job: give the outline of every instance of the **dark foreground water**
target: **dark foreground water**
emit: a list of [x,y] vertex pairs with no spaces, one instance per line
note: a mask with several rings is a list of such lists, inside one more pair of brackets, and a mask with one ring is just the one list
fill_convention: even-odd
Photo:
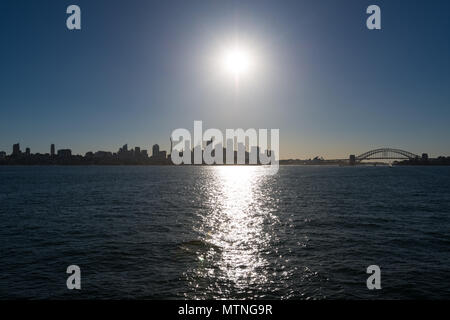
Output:
[[[263,176],[261,167],[0,167],[0,298],[177,298],[247,298],[344,299],[377,298],[450,298],[450,167],[303,167],[282,167],[276,176]],[[366,268],[371,264],[380,265],[382,291],[369,291],[366,286]],[[80,266],[82,291],[69,291],[66,287],[66,267],[73,264]]]

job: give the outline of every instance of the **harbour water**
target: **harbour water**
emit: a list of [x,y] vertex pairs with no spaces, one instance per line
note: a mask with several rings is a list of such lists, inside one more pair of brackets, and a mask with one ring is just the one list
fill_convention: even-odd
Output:
[[[251,166],[194,167],[158,166],[24,166],[2,166],[0,173],[0,298],[61,299],[287,299],[403,299],[425,298],[432,299],[450,298],[450,167],[362,167],[282,166],[275,176],[264,175],[261,167]],[[82,290],[68,290],[66,286],[68,265],[78,265],[81,269]],[[368,265],[378,265],[381,269],[381,290],[368,290],[366,285]]]

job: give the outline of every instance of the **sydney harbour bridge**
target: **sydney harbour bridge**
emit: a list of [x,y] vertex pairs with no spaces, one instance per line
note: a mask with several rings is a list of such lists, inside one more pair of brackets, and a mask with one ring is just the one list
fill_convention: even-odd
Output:
[[[379,148],[372,150],[368,151],[357,156],[353,155],[350,155],[349,160],[349,164],[355,164],[365,160],[412,160],[417,159],[420,157],[413,153],[399,149],[387,148]],[[422,158],[427,157],[427,155],[423,153]]]

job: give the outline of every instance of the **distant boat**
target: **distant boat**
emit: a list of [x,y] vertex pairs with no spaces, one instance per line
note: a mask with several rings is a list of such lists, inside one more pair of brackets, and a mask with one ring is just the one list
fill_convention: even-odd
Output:
[[389,163],[389,167],[391,167],[392,169],[393,165],[392,163],[391,163]]

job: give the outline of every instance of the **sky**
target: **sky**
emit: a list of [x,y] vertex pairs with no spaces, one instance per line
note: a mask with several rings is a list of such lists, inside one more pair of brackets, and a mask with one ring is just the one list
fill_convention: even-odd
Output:
[[[76,153],[101,150],[115,151],[124,144],[150,150],[153,144],[158,143],[162,149],[169,149],[169,136],[174,129],[185,128],[193,132],[193,120],[203,120],[203,128],[276,128],[280,130],[280,153],[282,159],[321,156],[328,158],[347,158],[349,154],[359,154],[377,147],[395,147],[419,154],[426,151],[431,156],[450,155],[450,24],[450,1],[314,0],[269,0],[111,1],[92,0],[44,1],[2,0],[0,5],[0,149],[11,154],[13,143],[20,142],[22,150],[29,146],[32,152],[48,153],[53,142],[57,149],[70,148]],[[252,68],[237,81],[221,67],[222,54],[236,43],[252,54]],[[81,9],[81,30],[71,31],[66,28],[66,7],[76,3]],[[381,8],[381,30],[368,30],[366,8],[374,3]]]

